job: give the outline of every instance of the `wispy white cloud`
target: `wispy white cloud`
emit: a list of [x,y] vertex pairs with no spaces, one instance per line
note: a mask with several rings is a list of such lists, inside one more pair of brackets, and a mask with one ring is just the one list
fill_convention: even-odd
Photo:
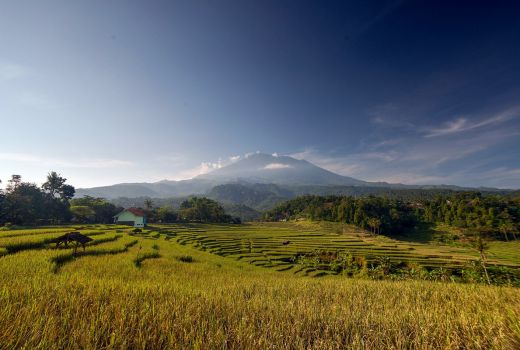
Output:
[[292,168],[292,166],[288,164],[276,163],[271,163],[262,168],[266,170],[270,170],[283,169]]
[[425,138],[442,136],[469,131],[491,125],[504,123],[520,115],[520,109],[517,108],[507,110],[495,115],[478,121],[473,121],[466,118],[458,118],[454,120],[446,122],[441,128],[425,128]]
[[246,157],[246,159],[255,154],[259,154],[261,152],[257,150],[256,152],[250,152],[245,154],[244,157],[245,159]]
[[222,161],[217,162],[202,162],[196,167],[185,170],[179,171],[178,173],[171,177],[171,179],[176,180],[186,180],[191,179],[197,176],[209,173],[215,170],[223,167]]
[[[369,181],[380,181],[410,184],[451,184],[479,186],[520,187],[520,182],[508,178],[516,172],[512,171],[496,173],[496,178],[489,177],[479,169],[473,169],[469,166],[476,163],[468,161],[469,157],[473,157],[520,135],[519,127],[508,125],[501,125],[497,122],[498,127],[478,129],[478,133],[456,133],[451,138],[447,136],[441,139],[433,137],[425,138],[419,133],[410,136],[405,139],[398,138],[379,141],[367,142],[358,151],[349,153],[343,152],[339,153],[323,152],[310,148],[289,155],[299,159],[305,159],[326,169],[342,175],[349,176]],[[492,120],[482,120],[474,124],[487,125],[494,125]],[[482,156],[479,160],[492,164],[497,159],[489,159]],[[499,121],[503,118],[514,118],[508,112],[500,115]]]
[[234,163],[242,159],[246,159],[252,155],[260,153],[259,151],[247,153],[243,156],[239,155],[234,155],[222,158],[220,158],[216,161],[201,162],[199,165],[183,170],[176,172],[174,175],[167,177],[173,180],[184,180],[191,179],[195,177],[209,173],[213,171]]

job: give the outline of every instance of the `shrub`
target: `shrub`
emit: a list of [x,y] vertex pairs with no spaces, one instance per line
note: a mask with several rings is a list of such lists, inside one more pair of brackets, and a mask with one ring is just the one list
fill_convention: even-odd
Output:
[[158,258],[160,257],[160,254],[157,252],[148,252],[150,253],[138,254],[138,256],[133,261],[135,266],[139,268],[140,267],[142,266],[142,263],[144,260]]
[[179,261],[183,262],[190,263],[194,261],[192,257],[193,256],[187,255],[183,255],[178,258]]
[[6,231],[16,229],[16,225],[15,227],[12,223],[8,222],[6,222],[3,227],[0,227],[0,231]]

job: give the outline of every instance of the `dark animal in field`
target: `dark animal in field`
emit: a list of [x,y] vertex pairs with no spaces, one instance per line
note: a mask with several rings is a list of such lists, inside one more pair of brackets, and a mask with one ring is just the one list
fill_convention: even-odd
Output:
[[79,245],[83,246],[83,250],[85,250],[85,245],[91,241],[93,240],[93,239],[78,232],[70,232],[58,237],[52,241],[52,243],[56,243],[56,248],[63,244],[67,248],[69,243],[75,243],[74,248],[74,254],[75,254]]
[[290,241],[288,240],[282,242],[283,245],[287,245],[290,244]]

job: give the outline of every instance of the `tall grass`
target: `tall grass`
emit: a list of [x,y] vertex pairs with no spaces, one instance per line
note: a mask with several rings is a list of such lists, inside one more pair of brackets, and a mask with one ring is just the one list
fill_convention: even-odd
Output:
[[[64,252],[44,249],[25,251],[0,257],[0,329],[0,349],[27,348],[77,349],[132,348],[161,349],[165,348],[240,349],[254,348],[325,349],[431,349],[512,349],[520,347],[520,294],[518,289],[471,284],[441,283],[422,281],[372,281],[332,276],[321,278],[298,277],[293,274],[264,269],[168,241],[125,236],[119,240],[101,244],[91,250],[106,250],[128,247],[116,254],[85,255],[64,263],[56,274],[52,273],[53,259]],[[141,249],[157,253],[152,244],[160,248],[161,256],[148,261],[137,270],[133,260]],[[193,256],[193,263],[187,264],[176,259],[184,255]]]

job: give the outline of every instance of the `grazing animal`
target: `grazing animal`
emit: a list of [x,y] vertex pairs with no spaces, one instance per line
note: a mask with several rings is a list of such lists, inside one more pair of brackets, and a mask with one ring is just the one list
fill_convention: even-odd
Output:
[[67,248],[69,243],[73,243],[75,242],[74,250],[74,254],[76,254],[78,246],[80,245],[84,248],[82,249],[85,250],[85,245],[89,242],[93,240],[93,239],[78,232],[70,232],[58,237],[51,242],[56,243],[56,248],[58,248],[62,243]]
[[282,243],[283,245],[287,245],[291,242],[288,240],[284,241]]

